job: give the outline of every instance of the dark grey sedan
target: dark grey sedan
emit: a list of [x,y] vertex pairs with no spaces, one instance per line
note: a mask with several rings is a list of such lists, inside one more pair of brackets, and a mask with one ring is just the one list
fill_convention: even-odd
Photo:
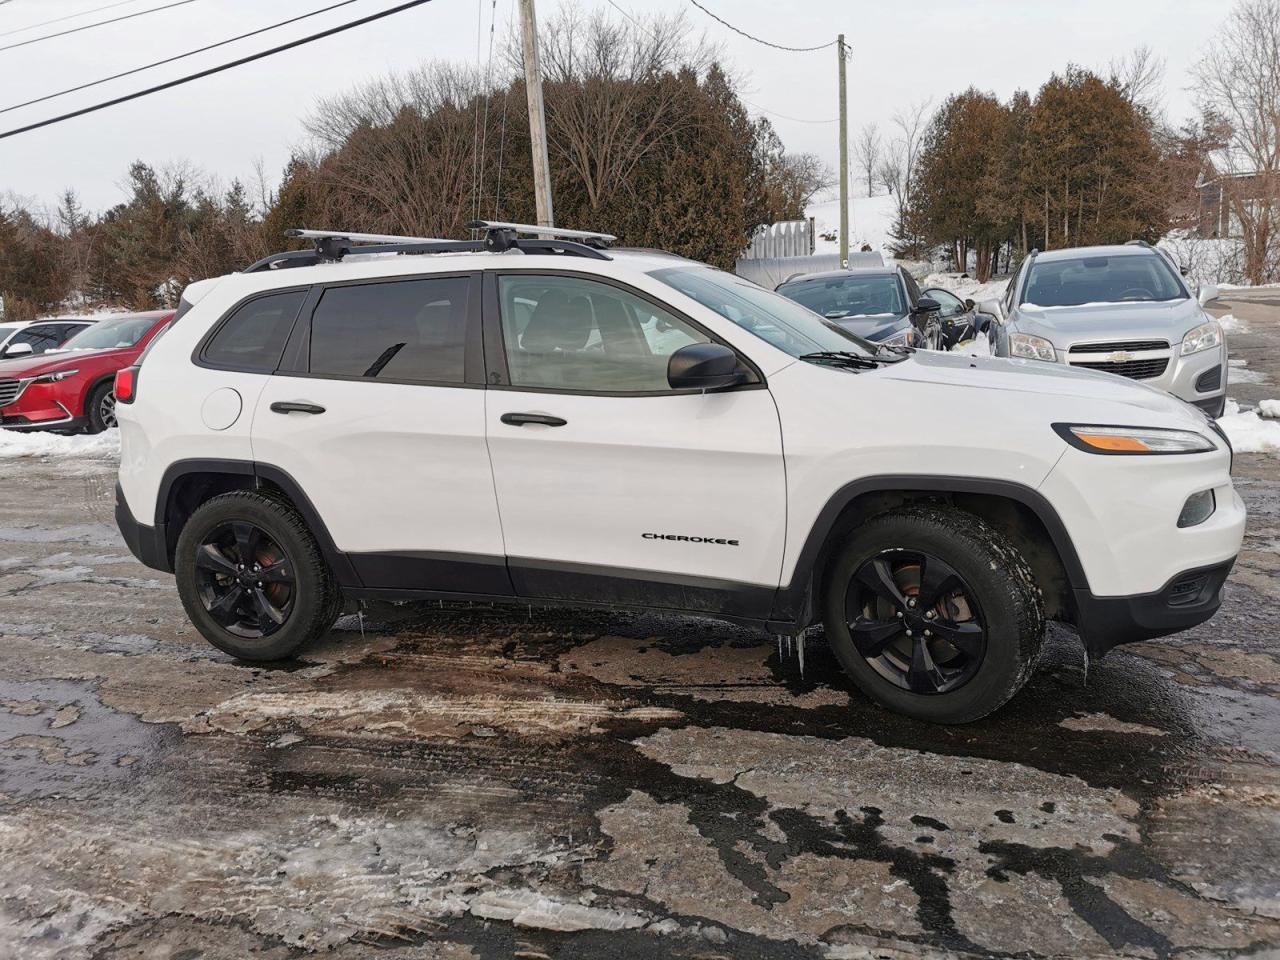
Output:
[[889,346],[944,349],[948,347],[940,318],[941,307],[938,302],[922,295],[914,279],[900,265],[848,269],[810,274],[792,278],[779,285],[776,291],[869,341]]

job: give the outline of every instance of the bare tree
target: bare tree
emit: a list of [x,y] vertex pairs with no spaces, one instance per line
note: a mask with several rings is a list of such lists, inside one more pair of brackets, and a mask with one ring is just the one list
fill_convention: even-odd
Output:
[[1280,0],[1239,0],[1194,71],[1200,105],[1205,114],[1222,118],[1230,127],[1228,147],[1215,153],[1215,163],[1224,198],[1243,233],[1245,272],[1251,283],[1264,283],[1277,273],[1277,220],[1280,216]]
[[1155,55],[1151,47],[1144,44],[1135,48],[1123,57],[1111,60],[1108,69],[1109,80],[1133,106],[1146,110],[1153,118],[1160,113],[1162,105],[1161,95],[1165,78],[1165,60]]
[[874,122],[869,122],[862,127],[856,137],[854,145],[854,155],[863,174],[862,178],[867,188],[867,197],[873,195],[883,148],[883,141],[878,125]]

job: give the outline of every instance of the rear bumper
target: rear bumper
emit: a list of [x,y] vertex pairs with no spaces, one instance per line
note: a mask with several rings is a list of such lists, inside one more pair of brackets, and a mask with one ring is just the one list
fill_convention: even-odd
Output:
[[134,517],[127,504],[120,484],[117,481],[115,517],[117,525],[131,553],[141,562],[150,568],[169,573],[174,572],[169,556],[165,529],[163,525],[149,526],[139,523]]
[[1076,588],[1077,628],[1091,658],[1098,659],[1117,645],[1156,638],[1185,630],[1209,620],[1220,608],[1224,583],[1235,561],[1234,557],[1226,562],[1185,571],[1174,576],[1161,590],[1148,594],[1123,597],[1096,597],[1088,589]]

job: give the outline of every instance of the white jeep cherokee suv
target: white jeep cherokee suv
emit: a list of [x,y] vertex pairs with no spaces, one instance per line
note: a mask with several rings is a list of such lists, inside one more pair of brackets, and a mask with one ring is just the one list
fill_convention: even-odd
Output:
[[878,349],[786,298],[708,266],[662,253],[604,249],[599,235],[524,239],[536,229],[487,224],[483,242],[401,241],[355,235],[317,237],[316,250],[281,254],[237,274],[192,284],[169,332],[116,383],[123,445],[116,519],[133,553],[150,567],[175,573],[184,608],[205,638],[235,656],[258,661],[286,657],[330,628],[348,599],[453,598],[672,610],[750,624],[774,634],[796,634],[819,621],[843,667],[866,694],[900,712],[939,722],[969,722],[998,708],[1026,682],[1038,659],[1047,618],[1072,623],[1095,658],[1117,644],[1183,630],[1212,617],[1242,538],[1246,512],[1230,481],[1231,448],[1194,406],[1117,376],[1036,362]]

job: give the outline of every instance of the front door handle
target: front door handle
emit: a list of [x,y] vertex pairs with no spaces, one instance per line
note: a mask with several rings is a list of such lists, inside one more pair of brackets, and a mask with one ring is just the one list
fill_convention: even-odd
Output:
[[532,424],[543,425],[553,427],[559,427],[568,424],[565,419],[549,415],[533,413],[505,413],[500,418],[501,422],[508,425],[517,426]]
[[296,412],[310,414],[321,414],[325,412],[325,407],[313,403],[297,401],[279,401],[271,403],[270,410],[276,413],[285,414]]

